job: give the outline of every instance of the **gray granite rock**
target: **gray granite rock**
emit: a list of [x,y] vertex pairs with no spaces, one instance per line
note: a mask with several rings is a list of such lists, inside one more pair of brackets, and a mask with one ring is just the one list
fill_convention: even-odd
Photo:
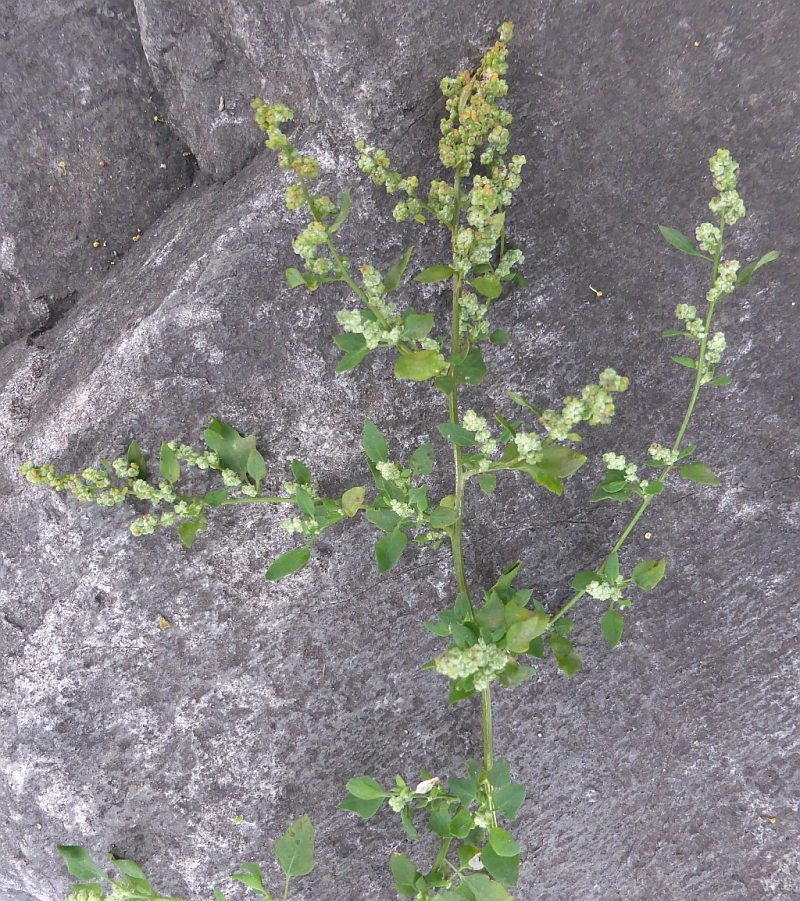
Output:
[[[743,260],[777,246],[785,253],[719,309],[733,383],[702,398],[688,437],[723,480],[720,490],[679,482],[654,503],[624,554],[624,563],[666,555],[668,577],[629,612],[623,644],[609,652],[599,635],[600,606],[587,602],[574,618],[585,667],[570,681],[543,665],[539,678],[495,698],[496,749],[530,790],[516,832],[524,848],[518,899],[792,901],[800,896],[797,565],[798,511],[797,215],[793,196],[799,127],[794,83],[800,25],[789,0],[722,8],[704,0],[690,4],[540,4],[498,11],[489,4],[405,5],[402,14],[367,5],[308,4],[291,10],[320,29],[337,14],[345,25],[320,40],[308,65],[326,94],[302,93],[294,140],[321,158],[329,194],[355,185],[353,213],[339,236],[350,257],[386,267],[412,242],[417,269],[444,259],[444,244],[433,229],[394,226],[390,201],[362,183],[348,148],[356,126],[426,178],[436,176],[437,80],[455,66],[474,63],[502,14],[518,21],[510,69],[513,148],[527,154],[526,181],[508,218],[512,240],[525,251],[529,292],[514,291],[496,304],[492,323],[513,332],[513,343],[486,352],[490,373],[481,389],[465,389],[465,404],[513,416],[509,388],[552,404],[611,364],[633,381],[611,426],[589,433],[584,446],[592,461],[558,500],[516,477],[503,478],[491,500],[471,495],[465,549],[470,582],[479,590],[516,558],[524,563],[520,580],[551,606],[564,598],[573,573],[599,560],[624,511],[588,505],[602,450],[634,454],[675,435],[691,377],[668,360],[677,348],[659,338],[677,304],[702,298],[704,269],[663,244],[657,223],[689,231],[704,216],[710,190],[705,159],[722,145],[740,161],[748,219],[730,238]],[[163,892],[207,898],[214,883],[239,898],[226,876],[243,860],[268,860],[270,842],[304,811],[317,825],[319,865],[297,898],[393,897],[386,859],[392,849],[418,853],[387,813],[366,824],[335,808],[351,775],[458,775],[465,757],[480,755],[480,711],[472,701],[446,709],[442,680],[418,670],[442,645],[420,626],[453,597],[446,549],[414,548],[388,577],[374,575],[371,526],[358,521],[326,534],[309,566],[286,582],[265,583],[265,566],[292,543],[278,528],[277,511],[221,511],[190,552],[164,533],[133,541],[127,531],[133,510],[91,508],[27,485],[15,470],[24,459],[51,460],[65,471],[120,453],[133,436],[153,456],[162,437],[196,443],[211,414],[257,436],[276,487],[297,455],[331,495],[368,478],[358,440],[365,415],[382,427],[398,457],[432,434],[439,464],[430,493],[448,492],[447,451],[434,429],[447,416],[439,394],[393,381],[386,360],[375,355],[350,375],[335,377],[335,312],[347,302],[334,288],[300,296],[282,281],[300,219],[282,209],[284,177],[263,153],[233,178],[183,193],[130,250],[102,285],[35,341],[13,343],[0,354],[0,640],[5,663],[0,701],[0,899],[50,901],[67,893],[56,841],[137,859]],[[233,172],[256,145],[242,114],[242,139],[216,145]],[[407,284],[401,298],[444,317],[447,298]],[[356,22],[372,23],[370,48],[353,38]],[[278,38],[242,24],[252,43]],[[364,106],[348,119],[360,78]],[[404,81],[393,52],[411,60]],[[353,52],[352,83],[340,61]],[[240,85],[242,99],[264,88]]]
[[5,3],[0,8],[0,112],[4,124],[0,134],[0,345],[31,332],[49,327],[86,291],[99,284],[132,245],[133,239],[151,224],[191,181],[193,164],[162,114],[142,49],[135,12],[130,0],[79,1],[47,0],[39,4]]

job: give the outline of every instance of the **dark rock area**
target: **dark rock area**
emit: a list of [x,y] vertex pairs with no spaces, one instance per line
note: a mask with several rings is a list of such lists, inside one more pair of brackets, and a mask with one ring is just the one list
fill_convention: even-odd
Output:
[[[436,179],[440,77],[476,63],[503,17],[517,22],[508,72],[513,148],[529,160],[507,224],[511,241],[525,252],[528,291],[511,290],[492,307],[492,324],[513,333],[512,343],[485,351],[489,373],[482,387],[464,389],[464,408],[515,416],[508,389],[552,405],[612,366],[632,379],[611,426],[586,431],[587,464],[558,499],[517,475],[502,475],[491,499],[471,492],[464,546],[470,584],[478,591],[519,558],[520,581],[551,607],[565,599],[574,572],[597,564],[626,520],[624,508],[588,504],[606,449],[643,460],[649,443],[674,439],[691,387],[691,373],[668,359],[682,348],[660,338],[679,302],[700,304],[707,287],[705,266],[667,246],[656,225],[691,231],[708,216],[708,156],[726,146],[741,165],[740,190],[749,214],[730,234],[729,255],[748,261],[775,247],[783,254],[718,308],[731,385],[702,393],[687,438],[724,482],[719,489],[677,480],[654,501],[622,555],[623,567],[665,555],[667,577],[628,611],[623,642],[611,652],[599,635],[600,603],[587,599],[576,610],[575,642],[585,665],[570,681],[545,660],[536,679],[495,695],[495,747],[530,793],[514,831],[523,849],[518,901],[797,901],[800,897],[800,639],[797,550],[800,535],[797,191],[800,18],[794,0],[659,2],[418,3],[151,0],[47,4],[29,12],[9,4],[0,15],[4,126],[0,143],[4,341],[0,367],[0,901],[55,901],[69,892],[56,842],[137,859],[160,891],[183,897],[247,897],[226,878],[242,861],[270,861],[271,843],[295,817],[308,812],[317,827],[318,867],[292,897],[325,900],[394,897],[387,857],[393,849],[421,855],[387,812],[367,824],[336,808],[353,775],[459,775],[466,757],[481,753],[480,706],[474,699],[447,709],[444,680],[419,668],[444,646],[420,625],[453,599],[447,548],[410,547],[395,572],[378,577],[371,559],[375,529],[359,518],[322,535],[309,566],[283,583],[264,582],[266,565],[291,545],[275,509],[221,509],[190,551],[166,531],[135,540],[127,530],[136,505],[104,509],[28,485],[17,470],[29,458],[72,472],[121,454],[134,437],[152,461],[163,438],[196,445],[212,415],[257,436],[276,491],[299,456],[330,496],[369,479],[359,441],[364,416],[379,424],[396,459],[431,437],[438,457],[430,495],[450,492],[449,452],[434,427],[448,417],[441,393],[393,380],[388,356],[373,354],[354,372],[336,377],[335,311],[354,304],[333,285],[309,294],[287,289],[282,271],[296,263],[290,241],[305,221],[282,206],[286,181],[249,118],[254,94],[295,106],[294,142],[322,160],[324,188],[333,198],[352,185],[354,210],[337,237],[347,256],[386,269],[413,242],[412,271],[447,259],[444,237],[431,226],[395,225],[391,199],[374,191],[354,165],[353,137],[382,145],[401,169]],[[445,293],[405,281],[399,300],[445,319]],[[91,245],[104,234],[113,259]]]

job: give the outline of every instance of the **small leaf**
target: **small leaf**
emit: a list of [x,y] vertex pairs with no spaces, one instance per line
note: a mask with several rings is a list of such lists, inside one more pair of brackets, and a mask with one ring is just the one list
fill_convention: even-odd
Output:
[[722,484],[717,476],[703,463],[698,461],[687,465],[678,467],[681,477],[688,480],[702,484],[714,486],[718,486]]
[[362,446],[369,460],[375,463],[386,461],[388,452],[385,440],[380,432],[371,420],[365,419],[362,435]]
[[313,519],[315,516],[315,506],[311,497],[304,487],[297,485],[294,494],[296,503],[300,510],[305,516]]
[[327,228],[328,234],[332,234],[336,232],[346,220],[349,214],[350,208],[350,193],[351,189],[347,188],[342,195],[340,202],[340,207],[339,212],[332,224]]
[[511,782],[496,789],[494,793],[494,803],[497,810],[508,820],[513,822],[516,818],[518,811],[524,802],[526,797],[527,791],[525,786]]
[[138,473],[137,478],[141,479],[145,479],[147,475],[146,463],[143,455],[136,441],[132,440],[128,448],[126,457],[128,462],[136,464],[138,468]]
[[467,896],[468,901],[512,901],[512,897],[508,893],[501,885],[494,881],[490,880],[488,876],[481,874],[462,876],[461,885],[467,887],[471,893],[471,897]]
[[507,392],[507,396],[514,402],[519,405],[527,408],[532,411],[535,415],[539,417],[542,415],[541,411],[536,408],[516,392]]
[[105,873],[94,863],[85,847],[79,846],[56,845],[57,853],[65,860],[69,874],[79,879],[90,879],[105,878]]
[[303,815],[294,822],[283,836],[275,841],[274,848],[276,860],[287,877],[305,876],[313,870],[315,863],[313,856],[314,848],[314,829],[310,819],[307,815]]
[[434,325],[434,318],[432,314],[417,314],[412,312],[408,312],[403,318],[404,325],[403,338],[407,340],[421,340],[427,337]]
[[691,358],[683,356],[672,356],[671,359],[675,362],[687,368],[693,369],[697,369],[697,361]]
[[429,520],[430,524],[433,529],[444,529],[453,524],[459,519],[454,509],[439,505],[430,514]]
[[661,336],[662,338],[682,336],[680,337],[691,337],[690,333],[682,330],[674,329],[667,329],[662,331]]
[[469,284],[479,293],[489,299],[496,299],[502,292],[502,284],[496,278],[482,277],[478,277]]
[[310,545],[305,546],[291,550],[278,557],[270,566],[267,571],[265,577],[269,581],[276,581],[296,572],[306,564],[310,557]]
[[455,382],[476,386],[481,385],[486,373],[486,367],[482,357],[481,350],[477,347],[472,347],[463,362],[454,367]]
[[619,576],[620,569],[618,553],[616,551],[610,554],[603,568],[603,571],[610,582],[616,582]]
[[421,350],[414,352],[400,355],[395,363],[394,370],[395,379],[402,380],[424,381],[438,375],[447,368],[447,364],[436,350]]
[[664,488],[663,482],[659,481],[655,481],[645,486],[643,490],[645,495],[654,495],[658,494],[662,492]]
[[509,627],[506,637],[506,649],[514,654],[526,652],[531,641],[543,634],[546,630],[550,619],[549,615],[535,612],[530,618],[513,624]]
[[679,231],[673,228],[659,226],[659,229],[664,238],[674,247],[684,253],[694,256],[705,256],[697,251],[689,239]]
[[365,489],[362,485],[348,489],[343,495],[341,503],[342,505],[342,512],[349,517],[353,517],[358,513],[360,508],[363,503],[365,494]]
[[338,374],[350,371],[357,367],[369,353],[370,349],[366,346],[356,351],[346,353],[342,356],[337,365],[335,371]]
[[497,478],[493,473],[481,473],[478,477],[478,483],[480,488],[485,495],[489,496],[496,490]]
[[645,591],[652,590],[660,582],[664,575],[665,571],[665,557],[657,561],[651,560],[643,561],[636,565],[633,570],[632,575],[633,580],[638,587]]
[[133,861],[125,859],[117,858],[112,854],[111,859],[114,866],[118,869],[126,876],[143,882],[149,885],[147,878],[141,868]]
[[207,446],[219,456],[222,467],[233,471],[240,475],[244,476],[247,469],[247,463],[250,453],[255,447],[255,435],[245,437],[239,434],[235,429],[228,425],[212,418],[210,425],[204,432],[204,440]]
[[401,895],[414,898],[417,894],[415,883],[419,875],[414,865],[406,854],[394,852],[391,856],[390,861],[390,866],[394,881],[395,890]]
[[355,813],[364,819],[370,819],[377,811],[383,803],[383,798],[378,798],[370,800],[360,799],[349,793],[337,808]]
[[264,895],[268,894],[263,884],[263,879],[261,870],[258,864],[252,863],[241,863],[240,868],[246,872],[231,874],[231,878]]
[[715,378],[708,383],[713,386],[723,386],[729,384],[732,379],[732,376],[726,375]]
[[413,246],[411,246],[405,252],[399,261],[388,270],[384,281],[384,285],[387,291],[392,291],[397,288],[413,252]]
[[383,799],[389,797],[390,793],[385,791],[376,780],[368,776],[350,779],[346,786],[349,793],[360,799],[365,800]]
[[770,262],[775,260],[780,256],[780,252],[773,250],[764,255],[756,262],[749,264],[739,272],[736,284],[738,286],[747,284],[756,270],[762,266]]
[[197,532],[205,529],[205,525],[196,519],[183,521],[178,527],[176,531],[181,542],[185,547],[189,548],[193,545]]
[[264,459],[260,452],[254,448],[248,455],[246,472],[257,485],[266,477],[266,469]]
[[407,544],[407,537],[404,532],[396,528],[378,541],[375,546],[375,554],[378,573],[384,573],[389,571],[397,565]]
[[446,265],[436,265],[427,268],[414,277],[415,281],[426,284],[429,284],[447,280],[455,274],[455,270],[451,267]]
[[604,638],[612,649],[616,647],[622,637],[624,625],[622,616],[614,610],[609,609],[602,618],[601,623],[601,631]]
[[688,456],[692,454],[695,450],[697,446],[695,443],[684,448],[679,452],[678,459],[679,460],[683,459]]
[[213,893],[215,901],[225,901],[225,898],[223,892],[217,888],[213,888]]
[[227,499],[230,489],[231,488],[223,488],[207,492],[203,499],[204,504],[214,508],[223,504]]
[[489,335],[489,339],[492,344],[499,345],[504,345],[511,340],[511,335],[506,331],[502,329],[496,329]]
[[565,478],[577,471],[587,460],[586,456],[570,448],[552,445],[543,445],[542,450],[542,456],[540,461],[536,464],[539,469],[552,476],[560,479]]
[[504,856],[499,854],[491,842],[482,849],[481,859],[487,872],[496,880],[506,886],[515,886],[519,877],[519,855]]
[[603,582],[603,577],[593,571],[581,571],[573,578],[571,585],[572,589],[576,591],[584,591],[589,584],[593,581]]
[[180,477],[180,466],[177,456],[167,443],[162,441],[159,465],[159,471],[162,478],[172,483],[176,482]]
[[346,352],[353,352],[363,349],[366,345],[366,340],[363,334],[357,333],[342,333],[333,337],[333,340],[337,347]]
[[412,476],[432,474],[434,465],[434,451],[433,446],[430,442],[426,442],[414,451],[410,459],[410,467]]
[[376,508],[367,506],[365,514],[368,521],[375,525],[381,530],[385,532],[391,532],[401,522],[401,518],[394,510],[383,508]]
[[311,481],[311,474],[308,468],[300,461],[294,458],[291,463],[291,469],[292,475],[296,483],[302,485],[308,485]]
[[305,279],[298,269],[292,267],[285,270],[285,278],[288,285],[291,289],[301,286],[306,286]]
[[549,642],[551,651],[555,659],[560,670],[570,677],[577,673],[580,668],[581,663],[581,659],[579,655],[573,652],[571,642],[564,637],[556,634],[551,634]]
[[446,423],[436,426],[441,435],[455,445],[467,447],[475,445],[476,437],[475,433],[466,429],[459,425],[451,423]]

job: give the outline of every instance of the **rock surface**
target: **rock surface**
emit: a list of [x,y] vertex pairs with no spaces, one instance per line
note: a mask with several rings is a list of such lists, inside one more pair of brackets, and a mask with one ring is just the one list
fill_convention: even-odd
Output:
[[[659,338],[678,302],[699,303],[705,289],[703,267],[663,244],[657,223],[691,232],[711,195],[705,160],[720,145],[738,158],[748,218],[730,236],[740,260],[778,247],[784,254],[719,309],[732,385],[703,394],[688,435],[724,482],[719,490],[681,482],[656,499],[625,552],[623,563],[666,555],[667,577],[652,594],[637,596],[622,644],[611,653],[598,635],[599,606],[588,602],[575,616],[584,668],[570,681],[543,665],[539,678],[496,696],[495,746],[530,792],[515,832],[524,848],[518,899],[793,901],[800,896],[800,747],[796,727],[799,676],[796,550],[800,520],[796,207],[798,20],[791,0],[720,7],[709,0],[646,7],[636,3],[447,4],[251,4],[231,0],[205,5],[137,2],[142,45],[172,122],[206,171],[229,180],[180,192],[182,169],[158,203],[169,206],[96,287],[45,333],[0,352],[0,641],[5,661],[0,706],[0,900],[51,901],[68,893],[57,841],[137,859],[162,893],[209,898],[214,883],[239,898],[227,876],[242,860],[268,861],[270,842],[304,811],[316,824],[319,866],[296,894],[316,901],[393,896],[387,861],[391,849],[418,853],[387,813],[366,824],[335,808],[351,775],[458,775],[465,757],[480,755],[480,710],[472,701],[446,709],[443,680],[418,668],[442,647],[420,624],[453,598],[446,550],[410,549],[395,572],[378,578],[370,561],[375,529],[359,520],[324,536],[309,566],[286,582],[265,583],[262,571],[290,543],[274,510],[221,510],[190,552],[166,532],[135,540],[128,534],[131,507],[105,510],[29,486],[16,472],[23,459],[50,460],[68,472],[120,454],[134,436],[152,459],[162,438],[196,444],[212,414],[257,437],[277,488],[292,457],[304,459],[331,497],[368,477],[358,441],[365,415],[381,426],[398,458],[429,437],[446,417],[440,394],[393,381],[387,359],[374,355],[351,374],[335,377],[335,312],[350,302],[331,287],[303,296],[282,281],[300,219],[282,209],[284,176],[258,146],[245,101],[281,83],[299,112],[294,139],[321,158],[329,194],[355,185],[353,211],[339,238],[350,257],[386,268],[412,242],[416,269],[444,260],[445,245],[433,228],[396,227],[389,200],[362,183],[348,147],[355,133],[381,144],[404,169],[435,178],[439,77],[477,60],[503,14],[517,21],[510,71],[513,148],[527,155],[526,179],[508,219],[511,238],[526,254],[527,292],[515,291],[496,303],[492,324],[514,332],[513,343],[487,352],[489,375],[481,389],[465,389],[465,406],[515,415],[504,393],[513,388],[552,405],[611,365],[632,378],[611,427],[590,431],[583,447],[592,460],[609,448],[641,459],[650,442],[672,440],[684,409],[691,375],[668,360],[681,349]],[[509,476],[490,499],[471,495],[465,551],[471,584],[480,590],[516,558],[523,562],[521,579],[548,605],[563,600],[574,571],[596,564],[625,511],[587,505],[599,470],[593,461],[557,499]],[[130,211],[151,191],[152,131],[141,131],[128,153],[138,172]],[[130,104],[150,102],[135,31],[129,31]],[[445,296],[406,283],[401,299],[445,317]],[[438,437],[432,496],[449,492],[448,451]],[[65,273],[85,265],[77,250],[63,255]],[[14,53],[35,53],[34,29]],[[19,259],[33,259],[34,248],[20,239]],[[104,97],[119,91],[112,66]]]

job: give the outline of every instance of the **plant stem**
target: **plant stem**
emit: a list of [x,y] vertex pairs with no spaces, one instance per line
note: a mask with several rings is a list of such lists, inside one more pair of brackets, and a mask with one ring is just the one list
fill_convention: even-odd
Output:
[[440,848],[434,861],[431,868],[431,873],[438,871],[443,872],[443,865],[446,861],[446,856],[453,838],[447,838],[443,838]]
[[[716,301],[710,301],[699,346],[695,379],[691,396],[676,438],[672,446],[672,452],[679,452],[683,438],[694,410],[705,372],[705,352]],[[596,571],[601,574],[612,555],[620,549],[651,502],[656,495],[650,495],[642,499],[640,505],[601,564]],[[586,592],[582,590],[575,593],[551,619],[550,624],[563,617]],[[720,221],[720,241],[713,260],[713,269],[711,283],[713,287],[717,278],[722,247],[721,235],[724,228],[724,222]],[[661,471],[657,481],[662,483],[676,464],[666,464]]]
[[289,886],[291,877],[287,874],[283,896],[283,901],[287,901],[289,890]]

